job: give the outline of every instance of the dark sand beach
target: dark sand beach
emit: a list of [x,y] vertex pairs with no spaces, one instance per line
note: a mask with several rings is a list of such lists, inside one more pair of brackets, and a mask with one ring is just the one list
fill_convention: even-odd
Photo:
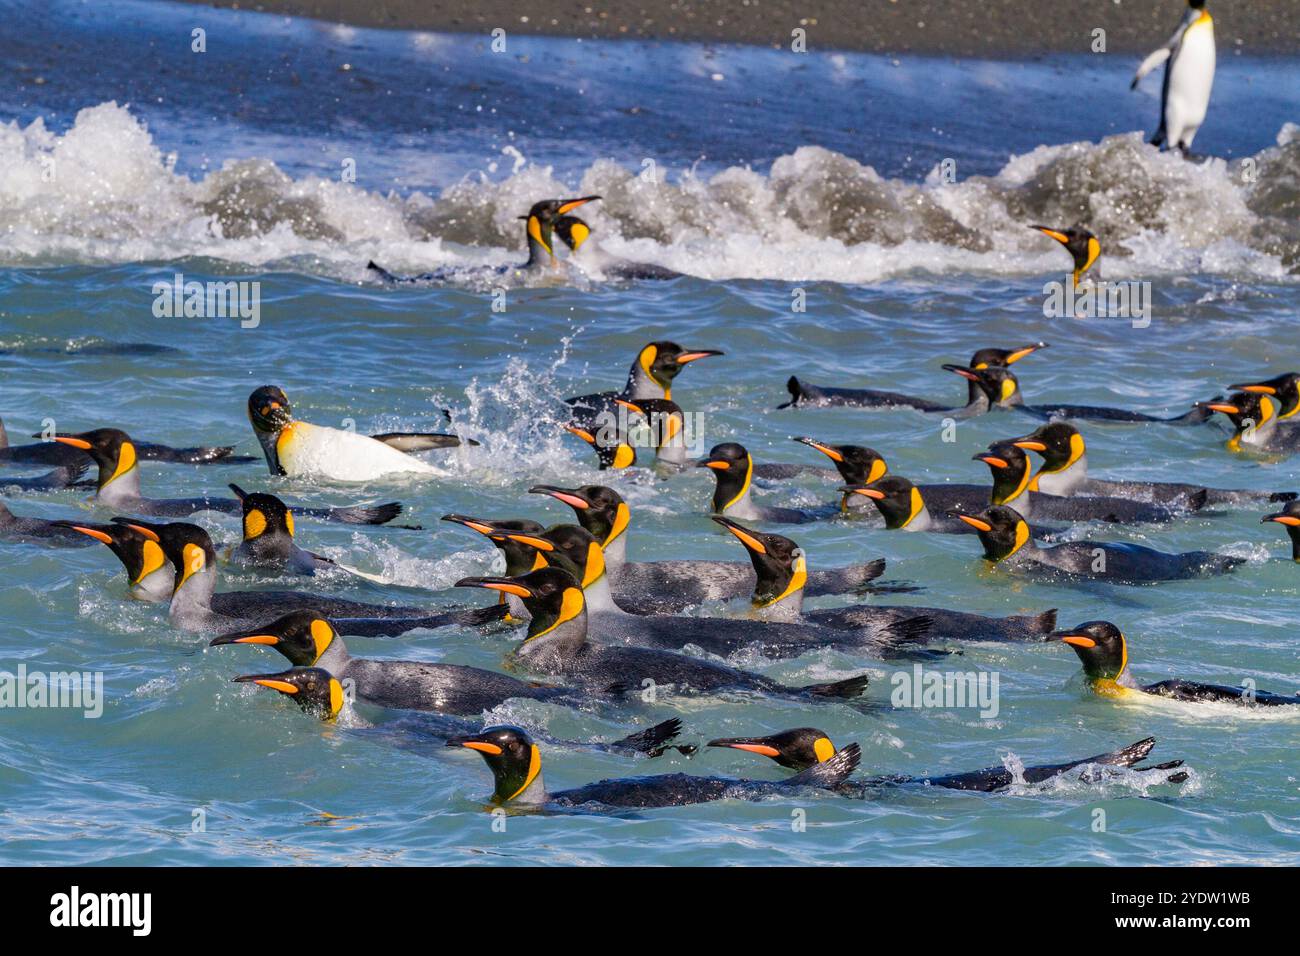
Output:
[[[800,0],[411,0],[200,0],[211,5],[299,16],[368,27],[486,34],[498,26],[511,33],[603,38],[663,39],[787,46],[796,27],[806,30],[808,49],[827,48],[886,53],[913,53],[987,57],[1040,55],[1055,51],[1090,52],[1095,29],[1106,30],[1106,52],[1136,53],[1151,50],[1170,35],[1186,5],[1178,0]],[[1300,48],[1300,18],[1296,0],[1220,0],[1210,3],[1221,56],[1232,50],[1254,53],[1290,53]]]

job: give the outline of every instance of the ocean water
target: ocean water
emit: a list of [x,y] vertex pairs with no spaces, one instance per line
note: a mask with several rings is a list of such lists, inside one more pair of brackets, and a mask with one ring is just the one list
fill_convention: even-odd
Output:
[[[1195,164],[1142,145],[1158,110],[1158,79],[1130,94],[1131,56],[1090,54],[1008,63],[513,37],[495,54],[488,38],[374,31],[162,3],[55,3],[0,3],[0,60],[15,82],[0,91],[0,411],[11,435],[116,425],[147,441],[256,445],[243,410],[254,386],[279,383],[307,421],[377,431],[453,427],[482,443],[437,456],[445,476],[356,486],[269,478],[261,465],[142,465],[147,494],[221,492],[228,481],[331,503],[401,499],[418,531],[299,522],[300,543],[384,578],[382,583],[267,578],[223,568],[224,588],[309,587],[362,599],[442,606],[483,600],[450,584],[497,567],[484,541],[436,519],[447,512],[568,522],[570,511],[524,492],[533,483],[610,482],[632,503],[631,558],[744,557],[706,518],[712,476],[598,473],[587,447],[561,430],[563,396],[621,384],[640,345],[658,338],[727,352],[682,373],[673,397],[704,424],[706,443],[739,439],[762,460],[822,463],[789,435],[872,445],[914,480],[984,481],[972,454],[1033,424],[1008,412],[959,423],[947,442],[938,417],[847,409],[776,410],[792,372],[817,383],[883,387],[960,402],[965,384],[939,369],[986,345],[1052,344],[1015,367],[1028,397],[1176,414],[1234,382],[1289,370],[1300,265],[1300,64],[1225,49]],[[477,755],[444,750],[420,717],[364,711],[324,726],[276,694],[228,683],[237,674],[281,669],[283,659],[261,648],[213,648],[168,626],[164,608],[128,601],[119,565],[105,548],[59,549],[1,543],[0,669],[101,672],[106,700],[98,720],[64,709],[6,709],[0,722],[0,860],[7,863],[1092,864],[1300,862],[1299,715],[1169,703],[1119,704],[1086,694],[1073,652],[1056,645],[967,645],[938,667],[998,675],[999,711],[887,708],[892,675],[911,668],[828,653],[750,665],[794,684],[870,671],[875,712],[732,697],[588,712],[524,703],[484,715],[570,738],[609,738],[678,714],[690,742],[811,725],[862,747],[866,773],[938,773],[1079,758],[1156,735],[1155,758],[1187,760],[1188,782],[1155,787],[1126,774],[1099,786],[1067,781],[990,796],[905,788],[868,800],[798,798],[604,815],[511,816],[500,833],[483,809],[490,778]],[[1241,555],[1250,560],[1231,577],[1142,588],[1030,584],[982,567],[974,539],[897,534],[838,519],[787,529],[822,568],[884,556],[889,577],[924,589],[877,599],[1010,615],[1058,608],[1062,625],[1105,617],[1125,629],[1139,679],[1181,677],[1295,692],[1300,683],[1297,570],[1283,535],[1243,508],[1150,528],[1080,528],[1076,534]],[[521,260],[518,215],[539,198],[604,195],[583,210],[605,250],[691,273],[670,283],[573,282],[506,289],[504,312],[481,282],[393,290],[366,278],[368,258],[400,272]],[[1236,458],[1214,426],[1085,425],[1096,475],[1278,490],[1300,488],[1294,462]],[[1027,224],[1087,222],[1103,241],[1102,278],[1150,283],[1151,323],[1044,316],[1044,283],[1062,280],[1069,257]],[[548,747],[544,779],[556,790],[605,777],[675,771],[779,778],[783,770],[738,752],[642,760]],[[260,282],[260,320],[156,317],[153,286],[175,276]],[[499,666],[514,636],[445,629],[388,640],[347,639],[353,654]],[[835,498],[834,483],[810,476],[758,489],[763,503],[812,506]],[[5,496],[22,515],[89,516],[84,491]],[[233,518],[200,516],[221,542],[239,534]]]

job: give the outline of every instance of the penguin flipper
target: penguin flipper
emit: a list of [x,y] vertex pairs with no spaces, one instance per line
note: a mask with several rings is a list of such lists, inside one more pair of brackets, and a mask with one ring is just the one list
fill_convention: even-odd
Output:
[[1139,66],[1131,82],[1130,89],[1135,90],[1142,79],[1155,68],[1165,62],[1171,56],[1171,48],[1167,46],[1152,52]]
[[855,742],[847,745],[828,760],[814,765],[782,782],[781,786],[787,788],[811,787],[832,789],[845,781],[858,768],[861,757],[859,745]]
[[791,376],[787,381],[786,386],[791,396],[790,400],[777,406],[778,410],[799,406],[800,400],[804,397],[803,388],[801,384],[796,376]]
[[860,697],[866,689],[869,682],[869,675],[860,675],[840,681],[807,685],[797,689],[803,694],[814,697],[851,700]]
[[347,524],[379,525],[389,523],[403,511],[404,506],[399,501],[373,506],[349,506],[333,508],[292,508],[299,514]]
[[142,442],[135,442],[136,452],[141,459],[161,462],[195,464],[247,462],[258,460],[251,456],[233,456],[234,446],[202,446],[179,448],[161,444]]
[[463,439],[455,435],[441,433],[393,432],[369,436],[404,453],[410,453],[442,448],[456,447],[463,445],[476,446],[480,443],[472,439]]
[[683,724],[679,717],[670,719],[607,744],[601,745],[601,749],[614,750],[624,750],[642,754],[653,758],[661,755],[671,749],[675,749],[687,756],[695,752],[696,748],[688,746],[671,746],[671,742],[679,736]]

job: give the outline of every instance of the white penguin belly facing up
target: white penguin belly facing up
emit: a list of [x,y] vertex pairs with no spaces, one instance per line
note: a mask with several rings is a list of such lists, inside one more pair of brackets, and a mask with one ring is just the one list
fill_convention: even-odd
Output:
[[1206,16],[1192,24],[1185,30],[1180,45],[1167,66],[1169,72],[1164,110],[1166,141],[1168,146],[1189,149],[1207,113],[1216,67],[1216,52],[1212,20]]
[[281,465],[287,475],[316,475],[342,481],[359,482],[377,479],[391,474],[406,473],[441,475],[446,474],[431,465],[408,455],[372,438],[349,431],[296,421],[283,430],[277,442],[277,453]]

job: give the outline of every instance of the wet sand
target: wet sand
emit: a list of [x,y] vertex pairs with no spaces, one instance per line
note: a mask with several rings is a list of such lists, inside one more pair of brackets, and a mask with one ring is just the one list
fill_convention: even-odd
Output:
[[[510,33],[602,38],[663,39],[790,46],[795,28],[805,29],[807,48],[965,56],[1030,56],[1058,51],[1091,52],[1096,28],[1105,31],[1106,52],[1130,54],[1152,50],[1170,36],[1186,6],[1183,0],[659,0],[306,0],[188,0],[212,5],[308,17],[358,26],[483,34],[499,27]],[[1297,0],[1211,0],[1220,55],[1236,50],[1252,53],[1294,53],[1300,50],[1300,23],[1297,19]]]

